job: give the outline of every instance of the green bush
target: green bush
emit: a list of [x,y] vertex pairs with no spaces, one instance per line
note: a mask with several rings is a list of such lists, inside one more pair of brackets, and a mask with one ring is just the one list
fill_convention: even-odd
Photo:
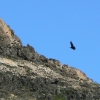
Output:
[[62,94],[59,94],[55,96],[54,100],[66,100]]
[[69,89],[65,91],[67,92],[65,93],[72,93],[74,91],[70,89]]

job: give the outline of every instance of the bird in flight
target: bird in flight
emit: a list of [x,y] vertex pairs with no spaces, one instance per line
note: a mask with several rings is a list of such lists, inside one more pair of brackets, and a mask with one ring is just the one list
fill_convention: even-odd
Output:
[[70,48],[74,50],[76,49],[72,42],[70,40],[71,47]]

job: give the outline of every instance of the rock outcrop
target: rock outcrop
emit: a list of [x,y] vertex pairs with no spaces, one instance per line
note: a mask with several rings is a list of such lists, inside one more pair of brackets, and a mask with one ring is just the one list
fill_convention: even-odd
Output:
[[33,47],[28,44],[27,46],[23,46],[21,40],[16,36],[14,32],[9,26],[4,23],[2,19],[0,19],[0,100],[100,100],[100,84],[98,84],[94,82],[89,78],[81,71],[73,67],[69,66],[66,64],[61,64],[58,60],[46,58],[46,57],[37,53]]

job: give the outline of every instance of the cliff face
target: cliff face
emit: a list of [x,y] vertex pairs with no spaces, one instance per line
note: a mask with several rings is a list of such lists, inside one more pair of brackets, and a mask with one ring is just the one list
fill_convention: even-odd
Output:
[[37,53],[33,47],[28,44],[27,46],[23,46],[21,40],[15,35],[13,30],[7,25],[4,23],[2,19],[0,19],[0,100],[100,100],[100,85],[96,83],[95,83],[90,79],[81,71],[73,67],[67,66],[69,65],[62,64],[57,60],[53,59],[49,59],[44,56]]

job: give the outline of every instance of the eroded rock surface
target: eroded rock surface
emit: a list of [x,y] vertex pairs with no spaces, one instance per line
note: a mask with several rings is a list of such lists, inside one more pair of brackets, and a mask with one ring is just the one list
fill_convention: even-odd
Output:
[[0,19],[0,100],[100,100],[100,85],[94,82],[89,78],[81,71],[73,67],[71,67],[66,64],[62,64],[57,60],[51,58],[49,59],[44,56],[37,53],[33,47],[28,44],[27,46],[23,46],[21,41],[15,34],[13,30],[9,26],[4,23],[2,19]]

